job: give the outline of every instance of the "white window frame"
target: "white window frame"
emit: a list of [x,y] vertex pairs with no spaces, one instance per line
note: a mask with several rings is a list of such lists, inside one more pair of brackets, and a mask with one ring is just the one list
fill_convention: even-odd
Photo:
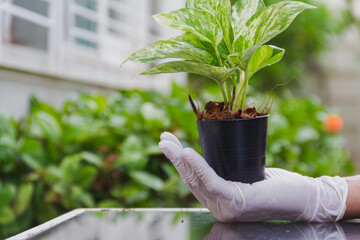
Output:
[[[9,43],[3,43],[4,36],[0,30],[0,65],[21,69],[86,83],[118,88],[119,87],[126,87],[152,86],[155,84],[143,82],[152,79],[170,78],[166,76],[156,76],[142,77],[135,81],[125,80],[133,77],[147,67],[129,63],[120,70],[119,66],[122,60],[135,50],[152,43],[154,37],[150,32],[149,28],[151,24],[149,0],[127,0],[123,2],[116,2],[112,0],[97,0],[97,9],[93,11],[76,3],[75,0],[43,0],[49,3],[48,17],[13,4],[11,0],[0,1],[0,15],[9,14],[46,28],[48,32],[48,46],[47,51],[43,51]],[[76,15],[89,19],[97,24],[96,33],[77,27],[75,20]],[[114,19],[109,16],[109,8],[124,15],[128,19],[123,22]],[[96,44],[97,48],[86,47],[76,43],[76,38],[80,38]],[[11,56],[27,55],[18,61]],[[120,34],[110,32],[110,28],[117,30]],[[3,27],[3,20],[0,16],[0,27]],[[133,25],[126,25],[130,21]]]
[[[98,33],[93,32],[82,29],[76,26],[76,15],[90,20],[96,23],[97,25],[97,29],[99,32],[99,16],[98,11],[93,11],[82,6],[77,4],[74,0],[67,0],[68,6],[68,10],[67,17],[69,21],[67,26],[69,37],[68,41],[72,44],[77,45],[76,42],[76,38],[80,38],[94,43],[98,46],[99,46]],[[98,1],[98,5],[101,5],[99,4],[102,1]]]
[[[48,32],[47,43],[47,51],[38,50],[33,48],[9,43],[10,42],[4,42],[6,36],[3,35],[3,29],[1,29],[0,34],[0,50],[2,51],[9,50],[3,53],[3,57],[1,60],[1,64],[8,65],[6,61],[7,55],[15,54],[19,55],[19,52],[23,53],[36,59],[46,58],[45,61],[48,61],[50,65],[53,63],[56,56],[57,42],[57,31],[60,29],[56,29],[56,20],[53,16],[55,12],[55,7],[60,4],[53,4],[57,1],[48,0],[49,6],[48,17],[16,5],[12,3],[12,0],[5,0],[2,2],[0,2],[0,28],[4,27],[5,24],[2,22],[6,17],[10,18],[10,15],[15,17],[20,18],[26,21],[40,26],[46,28]],[[25,68],[25,70],[32,70],[30,66],[24,66],[19,60],[17,68]],[[27,59],[25,55],[23,60]],[[13,65],[12,61],[9,65]],[[10,34],[9,32],[5,34]]]

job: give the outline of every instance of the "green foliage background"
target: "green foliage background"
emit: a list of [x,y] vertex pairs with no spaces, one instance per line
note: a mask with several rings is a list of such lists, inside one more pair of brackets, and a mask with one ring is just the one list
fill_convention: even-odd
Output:
[[[1,237],[13,234],[43,222],[75,208],[108,207],[189,207],[200,206],[182,182],[173,166],[161,153],[158,148],[159,135],[164,131],[170,131],[177,135],[186,146],[191,146],[201,153],[194,114],[189,105],[184,87],[174,85],[170,96],[152,91],[123,91],[110,96],[84,94],[76,100],[65,103],[62,109],[58,110],[33,98],[31,99],[29,116],[19,122],[7,117],[0,117],[0,215]],[[331,134],[323,131],[323,122],[326,117],[326,109],[317,99],[307,98],[306,99],[278,100],[275,104],[274,113],[270,118],[270,131],[268,147],[267,165],[296,171],[310,176],[331,175],[348,175],[353,173],[353,168],[347,153],[343,148],[343,136],[339,134]],[[204,91],[204,95],[211,96],[211,90]]]

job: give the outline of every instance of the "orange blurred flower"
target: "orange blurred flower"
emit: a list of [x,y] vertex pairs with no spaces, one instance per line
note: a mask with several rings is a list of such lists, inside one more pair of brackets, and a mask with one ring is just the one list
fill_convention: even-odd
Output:
[[332,133],[337,133],[343,130],[344,124],[343,120],[340,115],[329,114],[327,117],[327,118],[324,123],[325,132],[326,131]]

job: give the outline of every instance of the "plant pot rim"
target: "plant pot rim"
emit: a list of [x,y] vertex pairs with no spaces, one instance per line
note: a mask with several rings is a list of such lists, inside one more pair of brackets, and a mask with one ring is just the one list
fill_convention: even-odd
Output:
[[247,121],[256,120],[258,119],[267,118],[271,115],[269,114],[263,116],[259,116],[255,118],[251,118],[237,119],[233,119],[217,120],[196,120],[196,122],[230,122]]

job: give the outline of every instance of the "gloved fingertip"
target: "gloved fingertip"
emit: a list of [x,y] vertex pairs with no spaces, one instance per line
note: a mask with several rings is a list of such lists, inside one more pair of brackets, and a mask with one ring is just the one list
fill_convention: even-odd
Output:
[[166,140],[171,142],[180,147],[181,148],[183,148],[182,144],[180,142],[176,136],[168,132],[163,132],[160,137],[161,141],[162,141]]
[[166,139],[166,135],[171,134],[168,132],[163,132],[160,136],[160,140],[163,141],[161,140],[166,140],[165,137]]

